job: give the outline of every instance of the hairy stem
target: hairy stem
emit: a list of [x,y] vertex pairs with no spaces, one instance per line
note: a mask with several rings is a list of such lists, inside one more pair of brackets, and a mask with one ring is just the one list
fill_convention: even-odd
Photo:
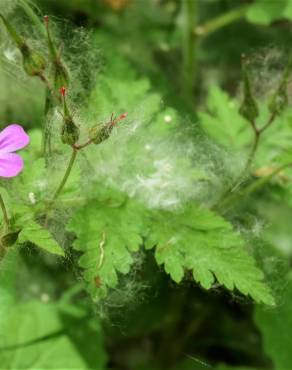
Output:
[[90,138],[88,141],[83,144],[75,144],[74,147],[76,150],[80,150],[86,147],[92,143],[92,141]]
[[244,17],[249,7],[249,5],[244,5],[242,6],[237,8],[216,17],[208,21],[204,24],[198,26],[193,30],[195,35],[200,36],[207,36],[216,31]]
[[292,162],[289,162],[277,168],[269,175],[265,177],[259,179],[255,181],[248,186],[241,192],[233,194],[230,195],[232,196],[227,197],[221,202],[220,207],[221,209],[225,208],[225,209],[232,205],[236,203],[240,200],[250,195],[259,189],[267,183],[275,176],[279,173],[286,168],[290,167],[292,166]]
[[63,189],[69,177],[75,161],[77,156],[78,150],[74,147],[72,147],[72,154],[69,162],[65,173],[63,178],[52,199],[53,201],[56,200]]
[[182,56],[183,60],[182,73],[182,90],[185,97],[189,103],[193,106],[193,100],[192,102],[194,85],[196,78],[196,38],[194,38],[193,30],[195,26],[197,19],[198,6],[197,1],[189,0],[184,0],[181,2],[182,21]]
[[3,215],[4,225],[6,233],[9,230],[10,226],[10,224],[7,211],[3,198],[0,193],[0,205]]
[[260,140],[262,133],[266,131],[271,125],[276,117],[276,112],[272,112],[268,120],[264,126],[258,129],[254,121],[250,122],[254,133],[254,142],[249,155],[247,163],[244,170],[245,174],[249,169],[254,158],[259,145]]
[[45,113],[44,129],[42,135],[42,151],[43,155],[46,159],[51,156],[52,149],[51,148],[51,136],[49,124],[47,121],[47,116],[49,111],[53,105],[54,101],[59,102],[59,100],[54,91],[49,81],[43,73],[40,73],[38,76],[42,82],[43,82],[46,87],[45,109],[44,115]]

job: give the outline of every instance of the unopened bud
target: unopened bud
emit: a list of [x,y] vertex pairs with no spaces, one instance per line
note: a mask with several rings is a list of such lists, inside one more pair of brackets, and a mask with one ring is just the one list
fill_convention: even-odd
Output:
[[0,261],[3,259],[7,251],[7,248],[11,247],[17,242],[19,234],[21,230],[18,230],[14,232],[9,232],[5,234],[0,237]]
[[67,67],[63,64],[61,60],[59,59],[54,62],[54,84],[56,89],[58,89],[63,86],[68,86],[69,84],[69,73]]
[[90,129],[89,132],[89,139],[95,144],[99,144],[109,138],[112,130],[113,128],[113,126],[109,126],[106,124],[98,124]]
[[21,230],[16,230],[18,231],[10,232],[9,232],[1,236],[0,241],[1,246],[5,248],[8,247],[10,247],[14,245],[18,239],[19,234]]
[[24,44],[20,49],[23,56],[23,66],[26,73],[30,76],[34,76],[41,75],[43,72],[46,66],[46,64],[45,60],[42,55],[37,52],[33,50],[26,44]]
[[276,114],[280,114],[288,104],[288,99],[287,86],[289,77],[291,72],[292,64],[292,59],[290,56],[290,59],[284,71],[279,85],[276,91],[272,96],[269,103],[269,108],[270,112]]
[[78,140],[79,139],[80,131],[72,119],[66,119],[68,120],[64,120],[64,124],[63,124],[61,132],[61,138],[63,143],[71,146],[75,144]]
[[98,144],[106,140],[110,137],[112,130],[116,123],[126,118],[128,114],[126,113],[122,113],[119,117],[115,119],[110,118],[112,119],[107,123],[103,124],[99,124],[93,127],[89,130],[89,138],[93,143]]
[[239,113],[250,122],[254,122],[254,120],[258,117],[259,113],[258,107],[256,101],[253,96],[251,88],[250,83],[249,75],[246,67],[246,63],[245,56],[242,56],[242,70],[243,76],[244,92],[244,96],[243,101],[239,110]]

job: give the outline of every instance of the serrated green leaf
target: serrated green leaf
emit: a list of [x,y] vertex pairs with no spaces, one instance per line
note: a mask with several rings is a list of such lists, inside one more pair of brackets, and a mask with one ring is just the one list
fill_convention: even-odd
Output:
[[244,147],[252,142],[252,131],[249,126],[249,124],[239,113],[239,104],[235,99],[231,99],[227,94],[216,86],[212,86],[209,92],[207,104],[208,109],[207,112],[200,112],[199,115],[200,122],[207,134],[220,144],[231,149],[243,149]]
[[66,230],[76,233],[77,239],[73,244],[73,248],[83,253],[79,260],[79,264],[84,270],[84,278],[86,282],[88,290],[94,300],[97,300],[105,297],[109,288],[115,288],[118,283],[118,273],[127,274],[130,270],[133,260],[132,253],[137,251],[142,241],[141,235],[142,231],[143,221],[140,208],[135,202],[130,201],[126,201],[119,206],[111,207],[99,202],[95,202],[81,209],[75,213]]
[[[248,122],[239,115],[238,108],[238,102],[228,96],[229,95],[217,87],[213,87],[210,91],[208,98],[208,111],[199,113],[200,122],[207,134],[216,142],[228,149],[237,153],[239,151],[244,155],[250,151],[254,141],[253,131]],[[279,154],[291,149],[292,137],[292,110],[287,108],[281,115],[276,118],[271,126],[261,136],[259,145],[254,160],[256,167],[267,166],[271,164],[279,163]],[[261,104],[258,118],[256,123],[259,128],[263,127],[269,119],[270,115],[267,104]]]
[[179,213],[161,212],[154,213],[147,240],[147,248],[155,248],[155,256],[158,264],[163,264],[166,271],[175,282],[179,283],[184,276],[185,270],[192,271],[194,279],[206,289],[210,289],[216,278],[218,282],[230,290],[238,289],[243,295],[250,295],[255,301],[273,305],[274,301],[269,289],[263,281],[263,272],[256,267],[254,258],[248,253],[240,236],[233,230],[232,225],[219,216],[205,209],[193,206]]
[[29,241],[38,247],[47,251],[47,252],[62,256],[64,256],[64,251],[47,229],[44,228],[35,222],[31,220],[22,226],[22,229],[19,235],[18,242],[23,243]]

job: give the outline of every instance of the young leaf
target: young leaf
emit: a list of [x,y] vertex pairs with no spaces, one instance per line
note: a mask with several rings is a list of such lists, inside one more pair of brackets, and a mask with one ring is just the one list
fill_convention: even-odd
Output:
[[64,256],[64,252],[62,248],[52,236],[49,231],[45,229],[34,221],[30,220],[25,225],[21,231],[19,235],[19,242],[22,243],[29,241],[38,247],[47,251],[48,252],[62,256]]
[[79,260],[79,264],[84,270],[84,278],[87,284],[87,288],[93,299],[98,300],[105,297],[109,288],[115,288],[118,283],[118,273],[127,274],[130,270],[133,260],[132,253],[137,251],[142,242],[141,235],[143,223],[139,207],[134,202],[127,200],[119,206],[110,207],[98,202],[97,201],[77,211],[68,225],[67,229],[75,233],[77,238],[73,245],[73,248],[83,253]]
[[218,282],[230,290],[237,289],[244,295],[250,295],[255,301],[273,305],[274,300],[268,288],[263,281],[263,272],[256,267],[253,257],[245,250],[243,241],[228,222],[221,217],[208,210],[192,206],[180,213],[161,212],[154,214],[149,233],[147,243],[148,248],[155,248],[155,256],[158,264],[163,264],[166,272],[170,274],[171,278],[178,283],[183,279],[186,270],[192,270],[193,278],[206,289],[210,289],[216,278]]

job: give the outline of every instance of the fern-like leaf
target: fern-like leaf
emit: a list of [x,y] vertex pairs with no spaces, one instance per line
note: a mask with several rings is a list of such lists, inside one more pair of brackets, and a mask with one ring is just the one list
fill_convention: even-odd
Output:
[[119,206],[110,207],[96,201],[76,212],[68,226],[68,230],[73,232],[78,236],[73,245],[74,249],[83,253],[79,260],[80,267],[84,269],[84,278],[87,284],[87,288],[93,299],[98,300],[106,296],[109,288],[115,288],[118,283],[118,273],[127,274],[130,270],[133,260],[132,253],[137,251],[142,242],[141,234],[142,230],[142,219],[139,208],[134,202],[126,201]]
[[208,210],[193,206],[180,213],[162,212],[154,213],[147,242],[147,248],[155,248],[155,256],[158,264],[164,265],[165,270],[175,282],[179,283],[184,277],[185,270],[191,270],[194,280],[198,282],[206,289],[210,289],[216,278],[218,282],[230,290],[237,289],[245,295],[250,295],[255,301],[274,305],[274,300],[268,288],[264,283],[262,271],[256,267],[255,260],[246,250],[242,239],[233,229],[232,225],[219,216]]

